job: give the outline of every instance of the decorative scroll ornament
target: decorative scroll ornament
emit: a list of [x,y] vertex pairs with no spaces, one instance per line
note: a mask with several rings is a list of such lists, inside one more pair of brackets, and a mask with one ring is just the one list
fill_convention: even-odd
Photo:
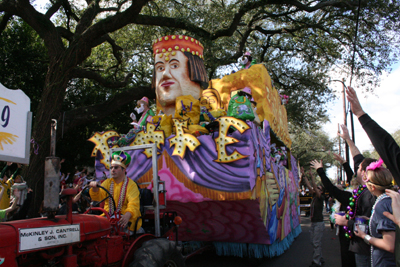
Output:
[[174,156],[178,156],[182,159],[184,158],[186,150],[186,148],[189,148],[192,152],[200,145],[200,141],[194,136],[193,135],[184,133],[183,127],[184,128],[188,128],[188,120],[187,120],[180,122],[176,119],[173,119],[174,125],[176,129],[176,133],[175,137],[171,138],[170,141],[170,147],[175,146],[174,150],[172,154]]

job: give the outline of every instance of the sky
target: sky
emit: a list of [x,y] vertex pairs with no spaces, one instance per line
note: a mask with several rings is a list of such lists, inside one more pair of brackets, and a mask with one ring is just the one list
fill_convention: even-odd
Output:
[[[373,93],[362,93],[355,83],[352,86],[356,91],[362,107],[364,111],[370,115],[381,127],[391,134],[400,129],[400,84],[399,80],[400,74],[400,64],[398,63],[392,66],[392,72],[382,76],[380,87],[375,88]],[[343,124],[343,99],[340,93],[338,93],[338,98],[329,104],[328,111],[330,122],[324,125],[323,130],[332,138],[337,136],[338,123]],[[357,118],[354,115],[355,143],[361,152],[367,151],[372,151],[373,147],[368,137],[362,128]],[[329,178],[334,178],[336,172],[332,167],[328,172]],[[333,88],[341,89],[341,82],[334,82]],[[348,127],[350,131],[350,119],[348,116]]]

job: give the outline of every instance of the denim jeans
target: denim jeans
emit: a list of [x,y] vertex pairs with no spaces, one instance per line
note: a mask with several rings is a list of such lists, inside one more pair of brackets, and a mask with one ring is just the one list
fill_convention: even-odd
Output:
[[359,254],[355,253],[355,255],[356,267],[371,267],[371,256],[369,255]]
[[323,261],[322,254],[322,240],[323,232],[325,227],[324,222],[312,222],[311,225],[310,232],[310,236],[311,242],[313,246],[313,262],[319,265],[321,265]]

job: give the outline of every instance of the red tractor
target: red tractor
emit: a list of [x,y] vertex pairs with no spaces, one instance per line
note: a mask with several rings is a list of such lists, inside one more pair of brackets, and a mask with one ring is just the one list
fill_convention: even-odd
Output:
[[[0,223],[0,267],[29,266],[134,266],[173,266],[177,267],[185,266],[184,259],[177,245],[178,227],[182,220],[175,212],[159,212],[158,194],[154,194],[154,200],[151,209],[142,212],[143,227],[146,233],[129,235],[121,230],[117,223],[119,214],[115,214],[115,218],[111,218],[103,208],[91,206],[86,214],[72,214],[72,198],[77,192],[73,189],[62,190],[62,195],[67,196],[67,206],[68,211],[66,215],[51,215],[46,218],[38,218]],[[158,192],[157,169],[153,168],[156,180],[153,192]],[[93,211],[102,211],[107,217],[89,214]],[[45,177],[45,202],[46,204],[46,190],[48,190],[48,177]],[[58,196],[56,201],[47,199],[58,204]],[[104,190],[108,191],[100,186]]]

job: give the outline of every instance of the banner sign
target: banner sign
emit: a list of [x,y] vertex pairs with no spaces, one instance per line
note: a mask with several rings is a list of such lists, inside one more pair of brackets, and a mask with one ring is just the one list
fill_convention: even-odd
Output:
[[29,163],[31,128],[32,114],[30,111],[30,99],[23,91],[18,89],[16,90],[8,89],[1,84],[0,85],[0,161],[8,161],[18,163],[27,164]]
[[46,227],[34,228],[19,229],[19,252],[29,251],[33,250],[37,250],[42,248],[53,247],[61,245],[70,244],[80,242],[80,224],[74,224],[72,225],[67,225]]

